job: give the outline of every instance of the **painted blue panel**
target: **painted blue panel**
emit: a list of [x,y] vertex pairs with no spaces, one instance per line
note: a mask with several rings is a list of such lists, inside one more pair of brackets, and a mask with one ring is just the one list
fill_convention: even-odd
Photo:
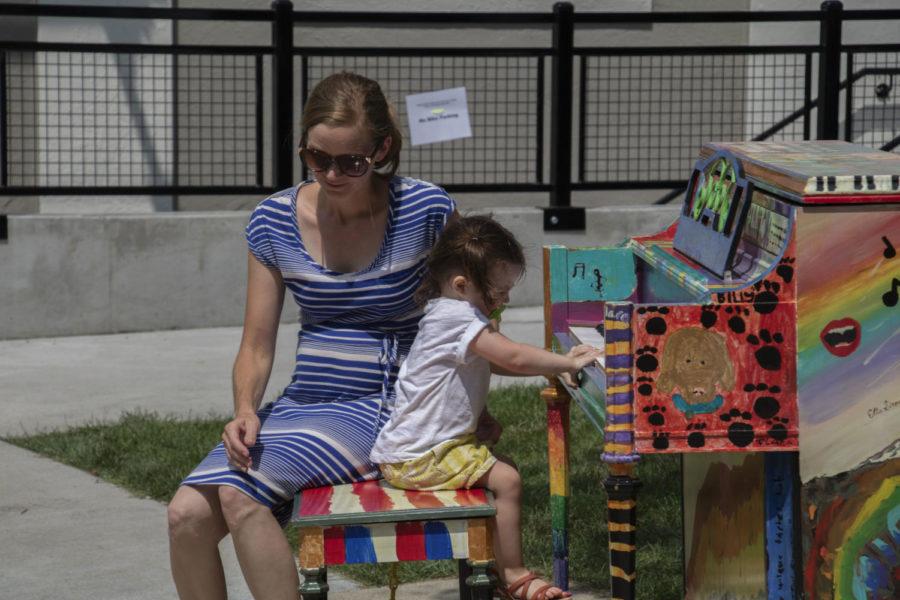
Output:
[[425,523],[424,531],[426,556],[428,560],[432,560],[449,559],[453,558],[452,546],[449,533],[445,524],[439,521],[430,521]]
[[795,538],[794,507],[796,472],[795,454],[788,452],[765,452],[765,521],[767,568],[767,596],[769,600],[794,600],[797,596],[797,567],[794,560],[794,544],[798,542]]
[[549,246],[549,265],[550,299],[551,303],[560,303],[568,301],[567,277],[566,276],[568,247],[555,245],[557,246]]
[[369,529],[363,526],[346,526],[344,529],[344,538],[346,561],[347,564],[358,563],[376,563],[377,560]]
[[[731,263],[749,205],[752,186],[745,177],[740,162],[729,152],[723,150],[709,157],[699,159],[696,163],[685,198],[683,208],[674,239],[674,247],[722,278],[731,267]],[[717,189],[722,193],[711,192]]]
[[608,300],[606,301],[625,300],[631,296],[637,284],[633,254],[631,248],[585,248],[569,250],[567,264],[568,298],[569,302]]

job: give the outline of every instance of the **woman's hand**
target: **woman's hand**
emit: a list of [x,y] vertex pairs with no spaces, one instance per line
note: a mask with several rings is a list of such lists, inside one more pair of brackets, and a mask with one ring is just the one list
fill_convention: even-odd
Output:
[[252,465],[249,449],[255,444],[257,435],[260,428],[260,420],[254,412],[239,413],[230,422],[225,425],[222,438],[226,453],[230,463],[246,473]]
[[497,443],[502,433],[503,429],[502,424],[498,421],[485,409],[480,416],[475,433],[476,439],[485,443],[491,446]]

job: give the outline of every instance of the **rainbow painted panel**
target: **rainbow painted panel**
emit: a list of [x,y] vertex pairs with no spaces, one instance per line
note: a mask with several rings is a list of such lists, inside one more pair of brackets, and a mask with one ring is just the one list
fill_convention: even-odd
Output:
[[900,583],[900,489],[900,402],[897,391],[900,384],[900,257],[900,205],[870,212],[853,208],[802,211],[798,223],[798,394],[800,426],[800,450],[801,502],[806,516],[801,520],[804,554],[804,592],[810,600],[838,598],[898,598]]
[[798,395],[801,435],[800,446],[800,479],[806,484],[817,477],[830,477],[896,456],[896,446],[900,441],[900,404],[897,391],[900,385],[900,305],[897,298],[900,281],[900,210],[900,205],[892,210],[864,211],[859,209],[805,210],[800,214],[798,225],[798,252],[796,266],[799,278],[798,301]]
[[470,489],[431,491],[402,490],[393,487],[381,480],[302,490],[295,498],[292,521],[301,526],[349,525],[442,519],[462,519],[493,516],[495,512],[490,493],[482,489]]
[[468,558],[467,520],[461,520],[389,523],[327,527],[324,531],[324,560],[326,565],[370,563],[383,563],[403,561],[452,559]]

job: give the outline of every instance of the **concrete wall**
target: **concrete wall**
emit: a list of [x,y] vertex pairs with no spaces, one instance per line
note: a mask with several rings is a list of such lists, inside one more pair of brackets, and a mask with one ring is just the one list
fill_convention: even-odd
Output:
[[0,338],[10,338],[229,325],[240,321],[243,300],[246,254],[241,235],[247,214],[238,213],[182,214],[165,213],[147,216],[58,216],[26,215],[9,217],[9,239],[0,248]]
[[[78,216],[22,215],[9,217],[9,240],[0,245],[0,339],[240,325],[243,315],[247,254],[243,233],[247,212],[204,212],[145,215],[92,215]],[[616,209],[589,209],[586,233],[542,234],[542,212],[535,209],[497,209],[493,214],[517,235],[527,249],[528,276],[512,293],[512,305],[540,305],[543,301],[540,246],[552,243],[575,245],[611,245],[631,235],[658,231],[675,219],[677,207],[637,207]],[[286,299],[283,321],[296,320],[296,308]]]

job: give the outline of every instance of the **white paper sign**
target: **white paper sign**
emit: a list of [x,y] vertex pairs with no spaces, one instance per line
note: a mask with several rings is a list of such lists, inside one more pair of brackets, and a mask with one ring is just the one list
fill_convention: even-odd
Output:
[[406,102],[412,146],[470,137],[472,136],[466,98],[465,86],[406,96]]

